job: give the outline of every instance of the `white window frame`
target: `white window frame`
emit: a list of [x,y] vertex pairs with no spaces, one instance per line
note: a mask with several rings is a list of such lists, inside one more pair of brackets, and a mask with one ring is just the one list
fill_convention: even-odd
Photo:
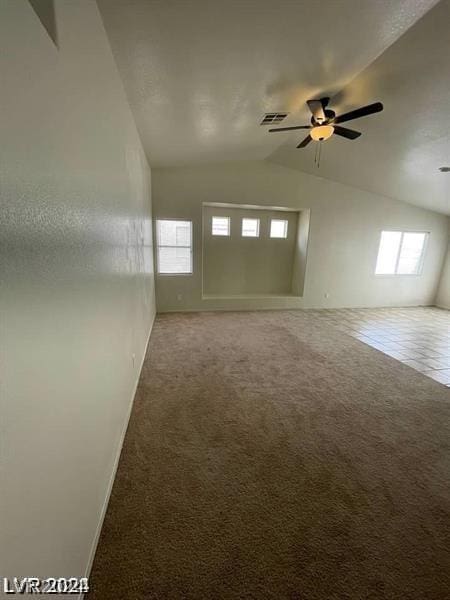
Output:
[[[258,239],[260,236],[260,218],[254,217],[242,217],[241,224],[241,237],[243,237],[253,239]],[[244,225],[244,221],[248,220],[257,222],[257,228],[256,235],[245,235],[243,229]]]
[[[228,216],[213,215],[211,221],[211,235],[215,237],[230,237],[231,233],[231,218]],[[225,234],[214,233],[214,219],[226,219],[228,222],[228,232]]]
[[[429,231],[421,230],[410,230],[388,229],[384,229],[380,231],[377,254],[376,256],[374,273],[376,277],[417,277],[422,275],[424,262],[429,239],[430,233]],[[419,260],[417,273],[398,273],[397,271],[400,259],[404,235],[409,233],[419,233],[425,235],[424,242],[422,249],[421,255]],[[387,274],[380,273],[376,273],[376,267],[378,260],[378,256],[383,232],[393,232],[402,234],[401,235],[395,265],[395,272]]]
[[[193,273],[193,225],[192,220],[180,218],[159,218],[155,220],[156,236],[156,275],[166,277],[181,276],[191,276]],[[159,230],[158,223],[161,221],[167,221],[184,222],[190,224],[190,239],[191,243],[190,246],[183,246],[163,245],[159,243]],[[160,272],[160,259],[159,254],[160,248],[190,248],[190,271],[174,273],[170,272]]]
[[[270,219],[269,235],[270,239],[287,239],[288,235],[288,231],[289,223],[287,219],[273,218]],[[272,235],[272,223],[274,222],[280,222],[284,224],[284,235],[282,236],[278,236]]]

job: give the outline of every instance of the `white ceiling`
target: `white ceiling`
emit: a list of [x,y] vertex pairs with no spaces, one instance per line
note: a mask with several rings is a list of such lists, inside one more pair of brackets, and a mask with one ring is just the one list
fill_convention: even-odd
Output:
[[[283,165],[450,214],[450,174],[439,173],[438,167],[450,164],[450,66],[450,0],[386,0],[155,0],[97,0],[146,152],[152,166],[172,166],[241,159],[267,159]],[[323,144],[320,170],[314,166],[314,143],[299,151],[295,147],[305,132],[272,134],[259,124],[264,112],[285,111],[291,113],[282,125],[307,124],[310,116],[304,101],[325,95],[334,96],[333,108],[339,113],[378,100],[385,104],[384,112],[349,124],[364,134],[354,142],[335,137]]]

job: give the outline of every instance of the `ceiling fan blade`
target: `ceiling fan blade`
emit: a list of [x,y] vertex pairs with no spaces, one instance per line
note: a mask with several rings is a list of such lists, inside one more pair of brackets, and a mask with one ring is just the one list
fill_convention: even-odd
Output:
[[373,114],[379,112],[383,110],[383,105],[381,102],[377,102],[354,110],[339,116],[334,119],[335,124],[341,123]]
[[316,122],[320,123],[326,120],[326,116],[324,110],[328,103],[329,98],[324,98],[320,99],[307,100],[307,104]]
[[304,126],[294,126],[278,128],[274,128],[267,130],[270,132],[285,131],[303,129],[310,129],[311,127],[310,125],[306,125]]
[[362,133],[347,128],[341,127],[337,125],[334,125],[334,133],[338,135],[346,138],[352,140],[357,138],[362,135],[360,134]]
[[298,148],[302,148],[308,145],[312,140],[311,136],[309,135],[296,147]]

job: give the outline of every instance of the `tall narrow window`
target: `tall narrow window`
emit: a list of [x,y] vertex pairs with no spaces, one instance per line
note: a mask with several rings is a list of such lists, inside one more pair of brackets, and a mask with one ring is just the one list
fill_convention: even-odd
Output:
[[394,231],[383,231],[381,235],[376,267],[375,274],[395,274],[398,255],[400,247],[402,233]]
[[220,217],[212,216],[212,236],[230,236],[230,217]]
[[418,274],[421,272],[425,247],[426,233],[406,232],[403,235],[402,243],[397,268],[397,274]]
[[168,220],[157,220],[157,257],[158,273],[163,274],[188,274],[192,273],[192,221]]
[[427,232],[411,232],[389,231],[383,231],[381,236],[375,273],[379,275],[417,275],[421,273],[424,257],[427,236]]
[[259,237],[259,228],[260,220],[252,218],[242,218],[242,237]]
[[275,219],[271,219],[270,230],[270,238],[287,238],[288,224],[288,220]]

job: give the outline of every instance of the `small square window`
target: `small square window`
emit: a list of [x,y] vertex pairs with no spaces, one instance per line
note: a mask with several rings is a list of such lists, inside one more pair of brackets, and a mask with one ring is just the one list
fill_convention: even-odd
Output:
[[288,224],[287,220],[276,219],[272,219],[270,229],[270,238],[287,238]]
[[251,218],[242,218],[242,237],[259,237],[259,228],[260,220]]
[[212,236],[230,236],[230,217],[218,217],[212,216]]

